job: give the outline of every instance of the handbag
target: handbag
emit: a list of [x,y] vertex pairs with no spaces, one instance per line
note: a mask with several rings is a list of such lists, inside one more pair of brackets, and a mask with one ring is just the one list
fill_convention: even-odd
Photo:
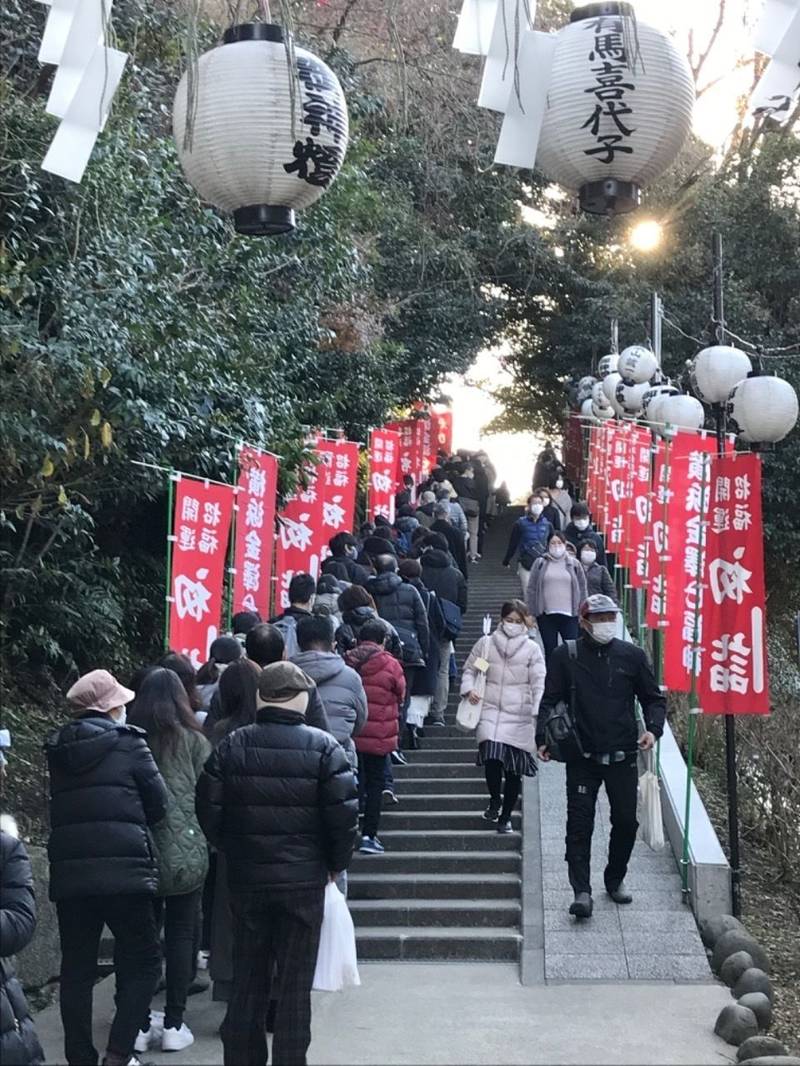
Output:
[[652,751],[647,753],[648,758],[646,768],[639,778],[637,819],[639,823],[638,837],[652,850],[659,851],[664,848],[665,842],[659,778],[652,768]]
[[491,616],[485,615],[483,622],[484,635],[481,640],[479,652],[474,664],[476,675],[473,691],[477,692],[480,697],[479,703],[472,703],[466,694],[460,701],[456,716],[456,727],[463,732],[470,733],[476,729],[480,721],[482,711],[486,685],[486,676],[489,666],[488,658],[490,637],[489,632],[491,628]]
[[333,882],[329,882],[325,890],[323,919],[312,989],[319,991],[340,991],[347,987],[361,985],[357,962],[356,942],[353,921],[343,894]]
[[458,605],[447,599],[439,598],[439,603],[444,622],[443,629],[441,635],[442,639],[451,641],[455,641],[461,633],[463,623],[463,619],[461,611]]
[[576,695],[576,685],[574,663],[577,659],[577,644],[575,640],[567,640],[567,646],[569,659],[570,687],[569,702],[559,701],[548,717],[544,725],[545,745],[552,759],[559,762],[571,762],[584,757],[584,751],[575,719]]

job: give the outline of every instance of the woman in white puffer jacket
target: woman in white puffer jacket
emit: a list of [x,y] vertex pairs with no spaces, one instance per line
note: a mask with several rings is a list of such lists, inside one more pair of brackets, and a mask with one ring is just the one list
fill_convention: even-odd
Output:
[[[522,777],[536,775],[535,734],[538,709],[544,687],[546,670],[544,657],[538,644],[528,634],[534,623],[524,603],[513,599],[502,606],[500,624],[488,639],[486,683],[477,735],[479,746],[477,764],[484,766],[490,801],[483,817],[488,821],[496,822],[498,833],[511,833],[511,815],[520,794]],[[481,701],[475,689],[484,644],[481,639],[473,648],[466,662],[462,677],[461,694],[475,704]],[[505,788],[501,794],[504,772]]]

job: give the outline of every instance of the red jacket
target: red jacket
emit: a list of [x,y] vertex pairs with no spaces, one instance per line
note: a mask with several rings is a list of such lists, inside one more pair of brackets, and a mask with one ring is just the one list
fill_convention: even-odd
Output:
[[385,755],[397,749],[399,737],[399,710],[405,700],[406,688],[404,673],[397,659],[379,645],[371,642],[363,642],[346,654],[346,662],[359,673],[366,692],[368,705],[368,717],[362,731],[354,738],[357,750],[364,754]]

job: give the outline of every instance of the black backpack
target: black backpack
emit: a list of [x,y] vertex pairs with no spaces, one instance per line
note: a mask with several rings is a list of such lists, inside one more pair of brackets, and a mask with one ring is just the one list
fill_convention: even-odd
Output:
[[576,695],[575,669],[574,664],[577,659],[577,645],[575,640],[567,640],[567,645],[570,664],[570,692],[569,703],[560,700],[548,717],[544,725],[545,745],[552,759],[559,762],[572,762],[584,757],[584,751],[575,719]]

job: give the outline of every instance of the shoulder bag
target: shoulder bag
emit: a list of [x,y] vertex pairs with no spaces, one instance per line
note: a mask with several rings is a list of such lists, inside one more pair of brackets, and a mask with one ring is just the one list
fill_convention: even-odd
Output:
[[584,756],[583,747],[577,727],[575,715],[576,701],[575,663],[577,659],[577,644],[575,640],[567,640],[567,646],[569,659],[570,691],[569,702],[559,701],[548,717],[544,727],[545,744],[552,759],[561,762],[576,761]]

